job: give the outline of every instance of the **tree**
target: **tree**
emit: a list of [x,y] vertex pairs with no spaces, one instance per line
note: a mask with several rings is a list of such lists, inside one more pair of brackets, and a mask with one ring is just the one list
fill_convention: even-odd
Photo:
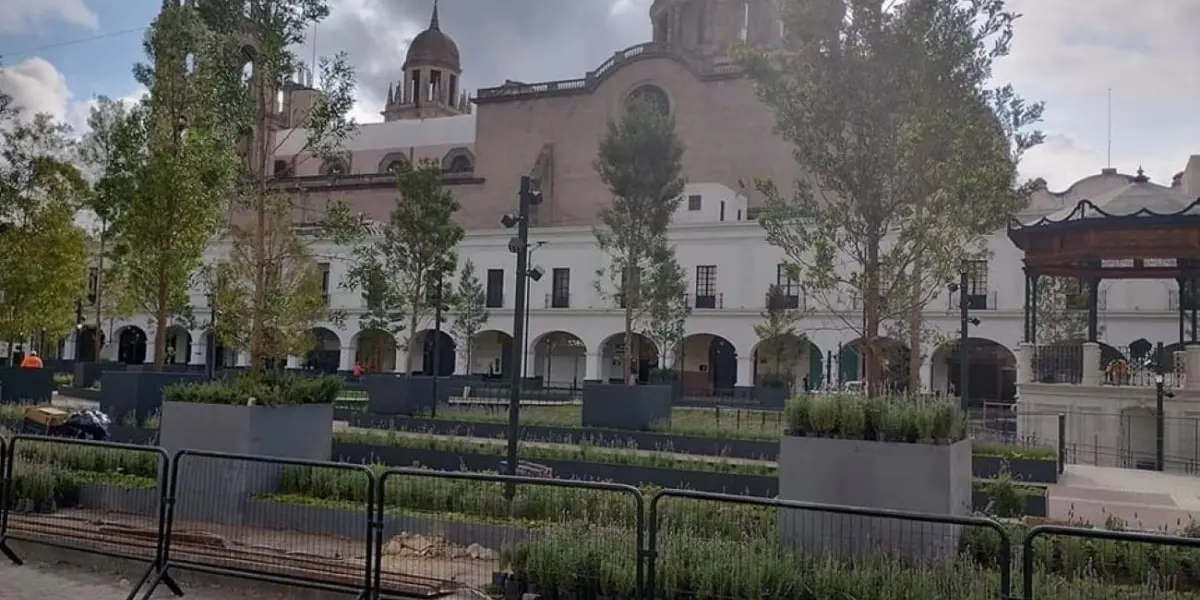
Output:
[[1043,276],[1038,278],[1037,299],[1037,344],[1042,345],[1081,341],[1086,339],[1088,294],[1085,286],[1081,286],[1076,278]]
[[[628,356],[636,356],[635,333],[648,313],[649,307],[641,278],[644,272],[656,273],[661,265],[654,261],[669,255],[665,251],[667,230],[680,203],[685,184],[682,174],[683,144],[676,135],[674,119],[649,100],[636,98],[629,102],[618,120],[610,120],[606,133],[600,141],[595,168],[613,196],[613,203],[599,212],[600,225],[595,230],[597,245],[609,257],[609,264],[597,271],[597,289],[602,295],[618,299],[624,311],[624,347]],[[627,383],[635,383],[636,371],[633,361],[626,360]]]
[[467,260],[463,266],[454,296],[456,301],[455,319],[452,330],[459,351],[469,369],[472,365],[474,338],[491,317],[486,307],[486,296],[484,287],[476,275],[473,261]]
[[140,106],[133,108],[120,132],[116,177],[101,180],[116,189],[111,226],[129,288],[140,311],[150,314],[154,327],[154,368],[162,370],[167,354],[167,329],[172,319],[189,311],[188,293],[195,272],[203,266],[203,253],[218,232],[238,173],[235,133],[226,117],[227,78],[213,62],[195,58],[215,52],[223,40],[206,26],[195,7],[166,3],[150,28],[144,44],[149,62],[134,67],[135,78],[149,90]]
[[807,345],[805,336],[797,332],[797,323],[801,315],[800,309],[788,308],[786,292],[778,285],[771,284],[766,294],[765,310],[761,314],[763,322],[754,326],[755,333],[759,339],[758,356],[771,358],[775,376],[783,377],[790,384],[795,375],[790,369],[781,374],[785,358],[798,360]]
[[75,325],[76,302],[83,292],[86,245],[84,231],[74,224],[74,216],[87,190],[86,182],[70,160],[73,149],[69,127],[53,121],[51,115],[39,114],[28,120],[22,118],[22,113],[0,94],[0,299],[0,337],[9,342],[23,342],[36,335],[57,339],[67,334]]
[[[130,105],[101,96],[91,108],[88,119],[89,132],[85,135],[79,149],[81,162],[92,184],[84,206],[95,218],[89,251],[91,269],[95,270],[94,280],[89,281],[89,304],[94,310],[94,357],[100,357],[103,343],[102,322],[105,316],[112,318],[127,316],[136,309],[125,272],[118,258],[112,226],[124,199],[136,190],[133,179],[137,170],[140,153],[123,151],[122,149],[139,148],[138,125],[131,113]],[[125,164],[129,160],[134,160],[134,164]]]
[[[423,322],[432,316],[435,308],[435,289],[448,273],[453,271],[457,262],[456,249],[465,232],[453,219],[460,206],[450,192],[442,186],[442,172],[438,161],[426,160],[415,167],[406,166],[397,171],[398,197],[387,223],[382,226],[378,240],[370,241],[357,247],[344,286],[372,291],[380,301],[373,307],[369,307],[362,319],[362,326],[391,332],[402,340],[401,347],[408,355],[405,367],[411,366],[411,345]],[[454,294],[443,289],[443,302]]]
[[[233,195],[233,217],[223,239],[230,249],[228,261],[219,266],[220,277],[210,282],[218,305],[217,336],[227,348],[249,351],[251,372],[262,372],[268,361],[305,353],[313,345],[312,327],[321,320],[341,321],[342,315],[329,307],[317,244],[329,241],[347,245],[366,233],[361,219],[351,215],[346,203],[330,200],[312,201],[310,192],[291,175],[307,161],[344,160],[343,146],[357,131],[350,113],[354,102],[355,76],[344,52],[319,60],[319,84],[310,107],[284,115],[277,94],[296,85],[295,78],[307,69],[292,50],[303,44],[306,34],[330,14],[327,0],[254,0],[253,2],[199,2],[199,13],[211,29],[219,33],[224,44],[203,60],[219,65],[222,73],[234,76],[236,86],[223,79],[212,88],[226,99],[226,119],[240,131],[244,156],[241,184]],[[276,168],[276,158],[287,157],[286,168]],[[281,118],[290,128],[277,135]],[[330,255],[328,263],[341,258]]]
[[1041,133],[1027,130],[1041,118],[1042,104],[1026,104],[1010,86],[989,89],[994,61],[1008,55],[1015,16],[1001,0],[911,0],[901,3],[872,0],[817,2],[790,0],[780,5],[786,36],[778,50],[738,49],[738,55],[755,82],[759,98],[776,112],[776,130],[791,143],[801,172],[793,193],[785,196],[770,180],[758,185],[767,198],[761,221],[770,243],[784,249],[813,298],[835,314],[864,341],[869,393],[879,393],[883,379],[879,329],[923,309],[939,295],[946,282],[956,280],[961,260],[986,257],[984,236],[1000,228],[1010,214],[1027,205],[1028,185],[1016,186],[1018,160],[1026,150],[1042,141]]
[[644,281],[645,287],[643,296],[646,306],[646,323],[643,333],[660,348],[660,368],[668,368],[667,356],[678,356],[678,349],[686,334],[686,320],[691,314],[692,308],[687,294],[688,284],[685,270],[677,263],[674,246],[660,244],[654,248],[652,262],[654,269]]

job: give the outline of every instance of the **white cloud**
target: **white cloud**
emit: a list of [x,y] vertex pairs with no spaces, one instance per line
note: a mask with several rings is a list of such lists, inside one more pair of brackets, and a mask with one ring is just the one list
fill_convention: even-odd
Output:
[[32,25],[48,21],[62,21],[95,30],[100,26],[97,14],[87,7],[85,0],[2,0],[0,4],[0,33],[21,31]]
[[[78,99],[73,95],[63,74],[51,62],[35,57],[13,66],[0,68],[0,89],[14,98],[14,103],[29,114],[48,113],[56,119],[69,125],[78,133],[82,133],[86,128],[88,116],[96,98]],[[137,101],[143,93],[140,89],[120,98],[129,102]]]

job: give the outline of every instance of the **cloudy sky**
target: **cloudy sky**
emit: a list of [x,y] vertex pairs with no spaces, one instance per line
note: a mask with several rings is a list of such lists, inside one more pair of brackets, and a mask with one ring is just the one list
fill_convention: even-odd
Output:
[[[1200,45],[1200,5],[1191,0],[1009,0],[1024,16],[1017,28],[1014,55],[1001,64],[997,78],[1013,82],[1027,98],[1047,101],[1047,143],[1030,154],[1023,170],[1029,176],[1042,176],[1057,190],[1107,165],[1108,91],[1112,89],[1112,164],[1127,173],[1142,165],[1154,180],[1164,183],[1183,168],[1189,155],[1200,153]],[[160,5],[160,0],[0,0],[0,54],[6,67],[0,74],[0,88],[32,110],[51,112],[76,125],[84,122],[89,102],[98,95],[124,97],[138,94],[129,67],[140,58],[144,28]],[[649,39],[648,0],[442,0],[441,24],[461,46],[467,87],[491,86],[509,79],[529,81],[575,78],[601,64],[613,51]],[[313,35],[318,54],[347,50],[359,69],[359,121],[376,121],[388,83],[398,78],[408,41],[428,24],[432,0],[331,0],[335,12]]]

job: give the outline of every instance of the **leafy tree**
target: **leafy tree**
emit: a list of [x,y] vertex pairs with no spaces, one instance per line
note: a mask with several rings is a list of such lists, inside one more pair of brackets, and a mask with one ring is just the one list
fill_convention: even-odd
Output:
[[150,62],[134,67],[135,78],[149,90],[141,105],[132,110],[121,130],[114,176],[100,181],[113,184],[111,223],[129,290],[141,311],[150,314],[154,324],[154,366],[161,370],[167,355],[167,329],[172,319],[189,312],[188,294],[194,272],[203,266],[203,253],[219,230],[238,172],[234,130],[226,118],[222,84],[224,77],[215,64],[194,58],[219,48],[221,38],[206,26],[195,7],[165,3],[146,36],[145,49]]
[[1037,300],[1037,344],[1042,345],[1081,341],[1087,338],[1087,289],[1076,278],[1043,276],[1038,279]]
[[452,330],[458,349],[469,369],[472,365],[474,338],[490,318],[490,313],[487,309],[485,289],[475,272],[473,261],[467,260],[463,265],[454,295],[456,302],[455,318]]
[[936,0],[828,2],[787,1],[780,6],[786,37],[777,52],[742,48],[737,53],[756,83],[759,98],[776,112],[776,130],[792,143],[801,172],[792,194],[785,195],[768,180],[758,184],[768,199],[761,221],[770,243],[784,249],[814,300],[833,312],[864,340],[869,393],[878,393],[883,379],[880,328],[910,316],[936,298],[947,281],[956,280],[960,261],[985,256],[983,236],[1002,227],[1007,216],[1027,204],[1028,186],[1016,186],[1017,164],[1024,151],[1042,141],[1041,133],[1026,131],[1041,118],[1042,104],[1026,104],[1009,85],[991,90],[992,62],[1008,54],[1016,15],[1006,9],[1004,0]]
[[86,251],[85,234],[74,222],[74,216],[86,193],[86,183],[78,169],[70,162],[73,145],[68,127],[53,121],[51,115],[39,114],[27,120],[6,96],[0,95],[0,299],[0,338],[19,343],[44,332],[51,340],[63,337],[74,327],[76,303],[83,291]]
[[646,306],[645,328],[642,333],[660,348],[660,368],[667,369],[667,355],[678,356],[678,350],[686,335],[686,321],[693,311],[688,296],[688,283],[685,270],[676,261],[674,247],[664,243],[655,246],[652,262],[654,269],[644,281],[643,299]]
[[[674,254],[665,252],[667,230],[680,203],[685,184],[682,174],[683,145],[675,131],[675,121],[655,104],[642,98],[635,98],[625,108],[619,119],[610,121],[606,133],[600,141],[595,168],[613,196],[612,204],[599,211],[600,225],[595,228],[596,243],[609,259],[609,264],[597,271],[596,289],[603,295],[619,300],[624,310],[624,347],[630,355],[637,356],[635,333],[646,318],[651,307],[650,296],[642,279],[643,273],[659,273],[660,261]],[[632,385],[636,376],[634,362],[626,360],[627,380]],[[656,308],[663,312],[665,304]]]
[[759,357],[768,357],[772,359],[773,375],[780,376],[790,382],[795,374],[791,370],[792,362],[786,363],[789,368],[784,372],[779,372],[785,367],[784,359],[798,360],[807,346],[807,338],[801,333],[797,332],[797,324],[802,314],[800,310],[788,307],[786,293],[779,285],[771,284],[766,294],[765,310],[761,314],[763,322],[754,326],[754,331],[760,341],[758,345]]
[[[427,160],[414,167],[406,166],[396,172],[399,194],[387,223],[382,226],[378,239],[360,245],[354,250],[352,264],[345,281],[347,288],[373,289],[380,302],[369,308],[362,318],[363,326],[391,332],[402,341],[401,346],[408,355],[405,370],[411,370],[412,342],[424,323],[435,312],[434,291],[439,279],[453,271],[457,262],[456,249],[465,232],[453,219],[460,205],[443,185],[441,167],[437,161]],[[444,299],[453,295],[444,291]]]
[[131,112],[131,107],[122,101],[100,96],[92,107],[88,119],[89,132],[85,135],[79,148],[81,163],[92,184],[83,206],[96,217],[89,245],[89,265],[94,271],[94,280],[89,282],[88,304],[94,311],[94,356],[101,356],[103,339],[100,334],[104,317],[119,318],[132,314],[136,309],[127,279],[127,273],[119,260],[113,225],[124,199],[136,190],[134,179],[140,158],[140,153],[122,151],[131,148],[138,148],[141,143],[139,126]]
[[[211,281],[218,304],[217,336],[227,348],[249,351],[251,370],[261,373],[268,361],[305,353],[313,345],[312,327],[321,320],[341,321],[342,315],[329,308],[321,261],[333,262],[337,257],[321,257],[316,245],[330,240],[349,244],[365,233],[362,220],[351,215],[346,203],[325,199],[316,202],[305,185],[290,175],[308,161],[326,162],[343,158],[344,144],[357,130],[351,113],[356,75],[343,52],[319,61],[319,88],[310,107],[284,114],[277,92],[295,85],[294,78],[306,68],[293,50],[304,43],[306,33],[330,14],[327,0],[258,0],[199,3],[198,11],[207,25],[221,35],[222,45],[202,61],[218,65],[227,78],[233,75],[235,86],[226,79],[214,82],[213,91],[226,100],[226,119],[240,131],[244,158],[242,183],[233,195],[234,215],[223,239],[230,249],[228,261],[220,266],[221,282]],[[290,130],[275,136],[283,119]],[[278,158],[286,158],[286,168],[276,169]]]

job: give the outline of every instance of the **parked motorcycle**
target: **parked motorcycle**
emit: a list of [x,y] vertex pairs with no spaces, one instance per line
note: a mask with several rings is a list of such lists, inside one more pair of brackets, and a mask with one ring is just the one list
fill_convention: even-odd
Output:
[[100,410],[91,409],[68,411],[52,406],[33,406],[25,409],[22,432],[27,434],[101,441],[108,441],[111,418]]

